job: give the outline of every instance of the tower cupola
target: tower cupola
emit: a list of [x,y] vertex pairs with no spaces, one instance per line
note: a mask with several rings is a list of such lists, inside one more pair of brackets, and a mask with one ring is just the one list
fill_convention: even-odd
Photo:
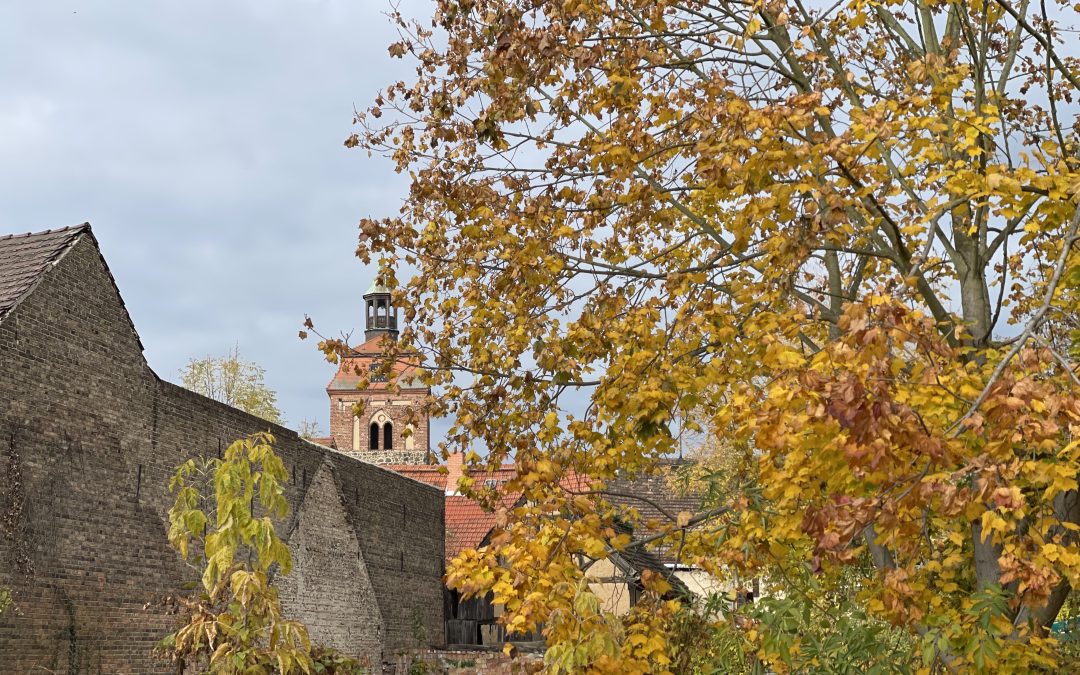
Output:
[[365,341],[384,334],[394,340],[398,334],[398,322],[397,309],[393,306],[391,293],[389,289],[375,282],[363,296],[365,303]]

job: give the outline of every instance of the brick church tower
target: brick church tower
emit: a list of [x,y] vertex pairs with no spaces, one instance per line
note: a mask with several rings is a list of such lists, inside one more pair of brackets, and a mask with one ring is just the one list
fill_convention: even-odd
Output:
[[[385,381],[371,381],[366,391],[357,390],[357,385],[378,363],[383,340],[396,340],[398,333],[398,315],[388,288],[373,284],[363,296],[365,304],[365,341],[353,349],[351,355],[342,359],[337,372],[327,388],[330,404],[330,433],[338,450],[375,464],[428,464],[433,461],[430,449],[430,422],[422,404],[431,390],[413,376],[415,365],[402,361],[394,366],[400,391],[391,392]],[[354,415],[354,404],[364,402],[364,410],[360,416]]]

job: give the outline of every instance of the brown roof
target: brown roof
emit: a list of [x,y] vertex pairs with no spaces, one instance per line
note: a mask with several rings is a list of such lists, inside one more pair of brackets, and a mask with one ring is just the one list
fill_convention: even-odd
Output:
[[[689,590],[685,584],[675,576],[674,571],[666,565],[663,559],[654,553],[641,547],[628,547],[620,551],[609,549],[611,558],[615,564],[629,569],[624,570],[640,580],[642,573],[648,570],[658,573],[673,587],[668,594],[680,596],[689,596]],[[632,534],[632,528],[622,523],[616,523],[616,530],[628,534]]]
[[[382,350],[382,340],[390,339],[383,335],[377,335],[352,349],[352,354],[341,359],[338,369],[327,388],[328,391],[355,390],[374,364],[378,363]],[[416,365],[399,359],[392,367],[399,386],[405,389],[427,388],[415,379]],[[387,382],[371,381],[368,386],[368,390],[378,390],[387,388]]]
[[0,236],[0,318],[6,316],[32,289],[45,272],[53,266],[82,234],[89,231],[89,224],[83,224],[78,226],[41,232],[16,235]]
[[46,273],[62,259],[84,236],[88,238],[98,255],[100,262],[110,279],[119,305],[125,309],[124,313],[133,336],[141,351],[142,344],[107,263],[102,256],[89,223],[85,223],[76,226],[33,233],[0,236],[0,321],[4,320],[33,290]]

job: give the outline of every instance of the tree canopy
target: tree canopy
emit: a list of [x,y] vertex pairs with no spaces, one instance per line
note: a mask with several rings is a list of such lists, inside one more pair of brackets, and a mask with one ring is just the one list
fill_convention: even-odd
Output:
[[254,362],[243,360],[237,344],[222,356],[208,356],[198,359],[192,358],[180,372],[182,386],[203,395],[280,425],[285,423],[276,401],[276,393],[264,383],[265,369]]
[[[388,156],[412,183],[399,215],[361,221],[360,258],[377,260],[409,324],[392,350],[424,353],[428,381],[443,388],[436,410],[453,416],[449,446],[486,446],[488,462],[515,461],[524,504],[505,513],[490,545],[455,562],[448,579],[463,591],[493,591],[510,629],[545,625],[553,662],[608,672],[663,671],[679,648],[679,608],[655,592],[617,626],[581,598],[578,557],[637,544],[617,533],[602,482],[646,471],[676,448],[681,430],[698,426],[739,450],[741,465],[700,515],[669,524],[687,562],[724,574],[756,575],[773,585],[773,596],[827,602],[829,589],[851,589],[844,602],[910,636],[909,664],[928,669],[1053,667],[1057,647],[1046,631],[1080,577],[1078,472],[1080,385],[1076,364],[1080,167],[1076,131],[1080,64],[1068,48],[1077,11],[1068,3],[1023,0],[747,1],[669,0],[439,0],[430,19],[391,15],[402,34],[389,53],[416,62],[415,76],[389,85],[357,119],[359,129],[345,144]],[[787,623],[760,619],[745,634],[751,653],[776,670],[798,669],[809,641]],[[573,471],[597,481],[586,494],[569,494],[559,479]],[[402,262],[418,271],[407,281],[394,275]]]

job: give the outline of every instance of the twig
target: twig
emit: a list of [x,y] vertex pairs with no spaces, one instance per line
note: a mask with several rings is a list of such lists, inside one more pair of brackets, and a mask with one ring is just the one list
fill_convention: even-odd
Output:
[[[702,513],[690,519],[685,526],[676,529],[684,531],[702,522],[725,514],[733,510],[731,507],[726,506],[710,510]],[[634,541],[627,545],[626,549],[643,547],[653,542],[673,534],[676,530],[672,530],[658,533],[642,539]]]
[[1080,377],[1076,372],[1078,367],[1073,365],[1068,359],[1054,348],[1049,342],[1039,335],[1035,335],[1034,339],[1041,344],[1053,355],[1068,374],[1074,383],[1080,386]]

